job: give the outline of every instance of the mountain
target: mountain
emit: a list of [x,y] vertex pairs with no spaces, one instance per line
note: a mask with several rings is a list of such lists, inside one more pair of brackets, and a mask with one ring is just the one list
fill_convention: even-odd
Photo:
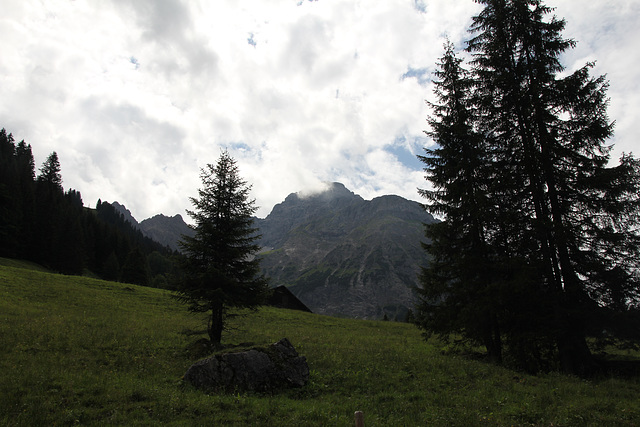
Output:
[[133,216],[131,212],[123,205],[116,201],[115,201],[111,203],[110,203],[114,208],[116,211],[123,215],[124,219],[124,220],[129,222],[133,228],[137,229],[141,229],[138,222]]
[[139,223],[125,206],[116,201],[110,204],[115,208],[117,212],[121,213],[126,221],[130,222],[133,228],[140,230],[145,236],[175,251],[179,250],[178,243],[184,235],[192,236],[194,232],[186,223],[180,214],[170,217],[160,214],[150,218],[146,219]]
[[[281,203],[276,205],[265,219],[255,219],[255,227],[259,229],[263,273],[270,277],[272,287],[284,285],[309,308],[316,313],[337,316],[378,319],[383,317],[404,319],[414,300],[412,288],[416,285],[420,268],[429,262],[421,244],[424,239],[424,225],[435,221],[419,203],[391,195],[378,197],[368,201],[355,194],[339,183],[331,183],[322,191],[312,194],[292,193]],[[158,215],[138,223],[123,205],[114,201],[113,206],[129,221],[146,236],[175,250],[182,235],[192,235],[193,231],[179,214],[173,217]]]
[[285,285],[305,304],[316,313],[360,318],[405,317],[408,309],[413,306],[414,296],[411,288],[416,285],[420,270],[428,261],[421,244],[424,239],[424,224],[436,221],[418,203],[396,196],[384,196],[368,201],[350,191],[339,183],[331,183],[325,191],[309,195],[292,193],[281,203],[275,206],[267,218],[255,221],[262,235],[260,240],[263,272],[271,278],[272,286]]
[[185,223],[182,216],[178,214],[172,217],[159,214],[151,218],[143,220],[139,225],[144,234],[158,242],[168,246],[173,250],[178,251],[179,247],[178,243],[181,239],[183,235],[193,236],[194,230]]

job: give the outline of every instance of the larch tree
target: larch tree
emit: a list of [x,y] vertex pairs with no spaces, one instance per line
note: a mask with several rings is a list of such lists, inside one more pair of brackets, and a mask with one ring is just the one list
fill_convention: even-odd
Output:
[[256,211],[255,200],[249,198],[251,187],[240,176],[236,162],[225,149],[221,154],[216,164],[208,164],[201,170],[202,188],[198,190],[199,198],[190,198],[195,210],[186,212],[196,222],[193,226],[195,233],[194,237],[183,236],[181,246],[185,255],[183,263],[183,276],[180,281],[177,292],[179,299],[188,304],[189,310],[193,312],[209,312],[208,333],[212,344],[220,344],[229,308],[256,308],[264,302],[269,291],[268,282],[265,276],[260,273],[260,259],[255,256],[260,248],[255,242],[258,238],[257,229],[253,227],[253,215]]

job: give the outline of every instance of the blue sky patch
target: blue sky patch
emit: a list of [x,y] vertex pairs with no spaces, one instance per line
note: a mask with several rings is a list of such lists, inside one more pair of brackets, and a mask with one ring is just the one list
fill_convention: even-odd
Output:
[[393,143],[385,147],[385,151],[393,155],[406,167],[411,170],[422,170],[424,167],[423,163],[415,156],[418,154],[422,154],[422,148],[426,142],[426,138],[422,137],[411,137],[410,141],[403,135],[396,138]]
[[426,13],[427,12],[427,8],[426,4],[424,0],[414,0],[414,5],[415,9],[422,13]]
[[257,43],[254,38],[254,33],[249,33],[249,37],[247,39],[247,43],[255,48],[257,44]]
[[416,78],[417,82],[422,86],[426,86],[426,85],[430,80],[429,68],[414,68],[408,65],[408,70],[401,76],[401,80],[404,80],[408,78]]

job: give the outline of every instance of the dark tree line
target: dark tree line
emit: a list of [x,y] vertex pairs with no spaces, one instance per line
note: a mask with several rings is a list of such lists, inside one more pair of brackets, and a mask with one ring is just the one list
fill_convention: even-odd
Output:
[[447,45],[439,65],[429,134],[438,145],[421,156],[432,189],[421,191],[431,212],[443,216],[444,222],[427,227],[432,264],[423,271],[417,322],[426,332],[446,337],[452,333],[486,346],[489,358],[499,363],[506,359],[530,371],[558,367],[570,373],[587,373],[599,369],[587,341],[588,337],[636,344],[640,338],[640,280],[638,276],[640,257],[640,162],[624,154],[617,165],[609,166],[613,124],[607,116],[606,79],[590,76],[591,63],[564,77],[560,55],[576,43],[561,36],[566,22],[548,15],[553,11],[538,0],[477,0],[486,7],[472,22],[467,49],[470,59],[469,68],[464,67],[453,46]]
[[167,278],[174,270],[173,255],[169,249],[143,235],[140,230],[134,229],[110,203],[98,201],[95,210],[83,207],[81,193],[71,188],[65,192],[62,183],[61,166],[56,152],[51,153],[37,173],[31,147],[23,141],[16,143],[12,135],[3,128],[0,132],[0,256],[32,261],[64,274],[82,274],[87,270],[107,280],[118,280],[129,283],[167,287]]

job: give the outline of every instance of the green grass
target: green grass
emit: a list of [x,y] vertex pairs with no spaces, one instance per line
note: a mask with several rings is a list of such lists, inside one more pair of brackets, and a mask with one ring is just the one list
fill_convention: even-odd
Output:
[[181,376],[194,361],[184,349],[204,335],[201,318],[191,315],[165,291],[80,277],[70,277],[6,265],[0,267],[0,425],[245,425],[302,426],[325,425],[352,426],[354,410],[364,411],[366,426],[463,425],[640,425],[640,382],[636,379],[603,378],[587,381],[557,374],[529,376],[459,356],[444,354],[436,342],[425,343],[414,326],[398,323],[342,319],[267,307],[247,316],[235,318],[223,340],[226,345],[269,344],[286,336],[308,361],[312,378],[305,387],[270,395],[244,393],[228,394],[205,394],[182,383]]
[[37,264],[30,261],[18,260],[0,257],[0,266],[14,267],[27,269],[45,272],[49,272],[49,270]]

